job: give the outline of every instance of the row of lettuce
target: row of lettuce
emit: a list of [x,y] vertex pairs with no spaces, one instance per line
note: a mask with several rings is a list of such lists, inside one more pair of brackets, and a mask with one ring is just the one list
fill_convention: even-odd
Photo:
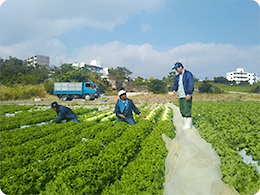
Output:
[[[122,178],[127,176],[127,168],[130,163],[138,169],[142,174],[144,170],[151,178],[145,176],[136,178],[144,183],[141,190],[147,187],[146,191],[150,193],[162,194],[163,190],[164,172],[164,162],[167,152],[165,147],[161,138],[161,134],[166,132],[169,136],[174,137],[173,133],[175,129],[171,121],[172,117],[172,111],[162,106],[158,106],[153,110],[146,109],[141,111],[148,116],[147,121],[136,116],[137,125],[131,126],[121,123],[114,126],[115,118],[111,116],[111,111],[95,112],[97,113],[90,112],[79,117],[83,122],[79,124],[72,122],[67,123],[36,126],[35,124],[23,129],[19,128],[1,131],[1,190],[7,194],[99,194]],[[20,117],[18,112],[12,119]],[[145,166],[143,170],[139,170],[140,166]],[[42,112],[50,112],[49,111],[38,111],[39,115]],[[158,174],[151,174],[152,168],[154,168],[153,172]],[[129,186],[129,192],[133,187]],[[163,121],[157,121],[162,118],[163,116]],[[100,122],[106,118],[105,122]],[[104,117],[95,117],[102,115]]]
[[[164,165],[167,152],[161,136],[164,133],[173,139],[175,128],[171,121],[173,113],[171,109],[161,104],[138,104],[139,109],[146,115],[148,119],[142,119],[135,114],[136,125],[132,126],[122,123],[114,124],[117,118],[113,112],[113,105],[104,108],[96,107],[72,108],[79,116],[81,124],[72,122],[66,123],[36,126],[36,123],[50,120],[56,117],[54,110],[38,108],[31,106],[0,106],[1,128],[1,190],[7,194],[139,194],[143,193],[152,194],[163,194]],[[203,138],[211,144],[221,158],[221,168],[223,175],[223,181],[233,186],[242,194],[248,195],[256,193],[260,187],[260,175],[252,165],[244,163],[238,152],[245,149],[248,155],[252,155],[254,160],[259,160],[259,127],[260,123],[259,110],[259,101],[232,101],[204,102],[193,102],[193,122]],[[17,113],[11,117],[7,117],[5,113]],[[18,128],[25,124],[31,126],[23,129]]]
[[247,156],[252,156],[253,160],[258,161],[258,166],[260,166],[260,138],[259,134],[260,124],[260,117],[259,113],[260,105],[260,101],[226,101],[210,102],[204,101],[202,102],[195,102],[193,105],[193,116],[195,127],[199,130],[201,137],[211,144],[221,158],[221,168],[223,176],[223,181],[235,187],[240,194],[250,195],[251,194],[256,194],[260,188],[260,173],[254,165],[243,163],[243,159],[238,152],[246,149]]

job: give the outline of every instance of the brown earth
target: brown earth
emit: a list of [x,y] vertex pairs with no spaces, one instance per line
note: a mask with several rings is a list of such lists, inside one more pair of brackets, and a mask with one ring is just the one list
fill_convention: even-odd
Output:
[[[48,95],[45,97],[40,99],[43,101],[35,101],[40,98],[34,98],[27,100],[4,101],[0,101],[0,104],[3,105],[7,104],[8,105],[50,105],[53,101],[57,101],[59,103],[64,105],[77,104],[81,105],[88,104],[113,104],[117,102],[118,96],[107,96],[93,100],[94,101],[86,101],[83,99],[75,99],[71,101],[65,101],[67,102],[58,99],[57,96],[52,95]],[[206,94],[194,93],[193,96],[193,101],[222,101],[245,100],[251,100],[260,101],[260,94],[255,95],[253,94],[231,94],[227,93],[219,94]],[[140,95],[130,96],[128,97],[137,103],[163,103],[168,102],[179,101],[178,100],[177,96],[173,96],[170,94],[149,94],[145,95]]]

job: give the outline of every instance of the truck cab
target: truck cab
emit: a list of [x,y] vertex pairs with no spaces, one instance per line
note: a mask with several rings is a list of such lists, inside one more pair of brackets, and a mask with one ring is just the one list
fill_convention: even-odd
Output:
[[100,93],[100,91],[98,87],[95,83],[91,82],[84,82],[83,85],[83,92],[85,100],[94,100],[94,99],[99,97]]

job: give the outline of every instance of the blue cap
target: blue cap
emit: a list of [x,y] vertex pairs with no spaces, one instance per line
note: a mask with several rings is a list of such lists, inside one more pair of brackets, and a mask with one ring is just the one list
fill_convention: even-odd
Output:
[[174,67],[171,69],[174,70],[174,69],[177,70],[177,68],[182,67],[184,66],[179,62],[176,62],[178,63],[175,63]]

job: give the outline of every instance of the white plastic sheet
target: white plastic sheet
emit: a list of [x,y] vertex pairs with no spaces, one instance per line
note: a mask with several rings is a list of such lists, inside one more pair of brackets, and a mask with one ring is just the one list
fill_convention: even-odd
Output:
[[173,122],[176,127],[176,137],[172,140],[164,134],[162,136],[165,142],[168,153],[165,163],[165,172],[164,195],[233,195],[240,194],[235,189],[222,181],[222,175],[220,167],[221,163],[220,158],[211,146],[211,144],[202,139],[197,129],[193,127],[187,130],[182,129],[183,124],[183,120],[178,107],[171,105],[174,112]]

